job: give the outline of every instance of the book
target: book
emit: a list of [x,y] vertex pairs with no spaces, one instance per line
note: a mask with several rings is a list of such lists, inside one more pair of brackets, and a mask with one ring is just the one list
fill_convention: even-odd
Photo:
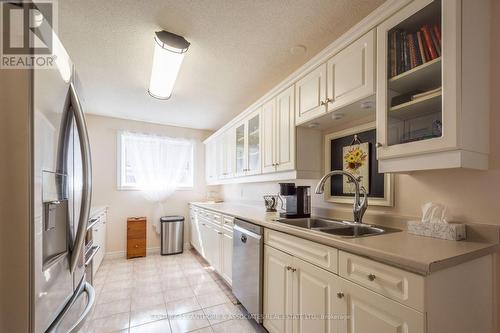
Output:
[[422,26],[421,30],[423,33],[426,48],[428,51],[430,56],[430,60],[436,59],[438,56],[438,55],[434,47],[431,36],[429,26],[427,25],[423,25],[425,26]]
[[403,31],[403,45],[404,59],[403,64],[404,64],[403,68],[403,72],[404,72],[410,69],[410,67],[409,63],[410,63],[408,46],[407,37],[407,32],[405,31]]
[[408,34],[407,38],[408,40],[408,44],[410,60],[410,70],[418,65],[417,60],[416,50],[414,42],[414,38],[413,34]]
[[420,31],[417,32],[417,37],[418,41],[419,49],[422,61],[422,63],[424,63],[428,61],[427,58],[425,51],[423,42],[422,37],[422,32]]
[[394,31],[390,33],[390,60],[391,58],[390,64],[391,68],[390,72],[390,76],[393,77],[397,75],[397,68],[396,49],[396,31]]
[[419,99],[441,91],[441,89],[443,88],[439,87],[437,88],[423,92],[413,94],[411,97],[411,101]]
[[397,70],[397,74],[399,74],[403,72],[403,65],[402,67],[403,61],[402,41],[402,32],[400,31],[396,31],[396,41],[397,39],[396,46],[396,50]]
[[417,35],[417,33],[414,33],[413,36],[413,42],[416,55],[417,65],[418,66],[422,64],[423,64],[422,58],[420,52]]
[[439,23],[437,23],[433,25],[433,30],[439,42],[439,43],[441,47],[441,28]]
[[430,33],[432,41],[438,55],[439,56],[441,56],[441,49],[440,44],[436,36],[435,37],[435,33],[432,29],[430,32]]

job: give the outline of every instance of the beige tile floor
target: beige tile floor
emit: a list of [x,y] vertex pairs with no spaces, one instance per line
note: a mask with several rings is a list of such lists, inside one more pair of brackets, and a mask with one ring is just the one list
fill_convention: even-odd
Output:
[[204,333],[235,332],[240,333],[267,332],[252,320],[246,319],[241,305],[237,305],[228,285],[215,273],[210,268],[206,262],[194,251],[186,251],[182,254],[167,256],[154,255],[132,260],[121,259],[105,260],[99,269],[94,280],[94,286],[96,290],[96,305],[91,316],[82,329],[82,333],[109,333],[113,332],[146,333],[169,333],[192,332]]

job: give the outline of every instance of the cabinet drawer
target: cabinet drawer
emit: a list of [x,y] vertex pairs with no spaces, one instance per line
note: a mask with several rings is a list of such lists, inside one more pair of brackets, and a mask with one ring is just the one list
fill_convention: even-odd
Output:
[[127,224],[127,238],[130,239],[138,239],[145,238],[146,236],[146,222],[144,221],[133,221],[135,222],[129,221]]
[[205,217],[212,222],[220,224],[222,224],[222,215],[214,212],[209,211],[205,211]]
[[296,237],[272,230],[266,229],[264,235],[264,242],[268,245],[283,251],[334,273],[338,273],[338,250],[333,248]]
[[420,311],[424,311],[424,277],[390,266],[368,259],[355,255],[341,251],[339,251],[339,275],[347,279],[394,300]]
[[225,215],[222,216],[222,221],[224,226],[229,226],[227,227],[231,226],[231,228],[234,224],[234,217]]
[[145,238],[143,239],[128,239],[127,246],[127,258],[142,257],[146,256],[146,240]]

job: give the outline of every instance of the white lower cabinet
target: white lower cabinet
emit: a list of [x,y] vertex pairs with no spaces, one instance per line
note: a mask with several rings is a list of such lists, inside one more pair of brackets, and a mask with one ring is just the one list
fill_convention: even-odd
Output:
[[425,332],[425,319],[424,314],[386,298],[385,297],[344,279],[338,278],[339,284],[338,286],[339,294],[337,298],[337,313],[344,314],[346,319],[337,321],[339,326],[338,333],[402,333]]
[[293,306],[292,313],[297,317],[293,322],[293,332],[302,333],[316,332],[321,333],[337,333],[337,321],[328,317],[336,314],[340,308],[336,304],[336,290],[339,290],[339,284],[340,278],[329,272],[295,257],[293,257],[292,266],[293,301]]
[[223,217],[219,214],[196,207],[192,206],[190,210],[191,231],[190,235],[191,239],[191,244],[205,260],[207,260],[216,272],[217,271],[230,285],[232,282],[232,266],[233,226],[231,217]]
[[[266,243],[264,247],[264,288],[263,292],[264,316],[263,326],[271,333],[313,333],[425,333],[425,314],[399,303],[357,284],[347,280],[340,276],[290,254],[294,252],[295,246],[291,246],[289,251],[285,248],[277,249]],[[268,234],[280,235],[280,233],[269,230]],[[268,235],[265,239],[269,241],[274,239]]]
[[233,231],[223,228],[221,239],[221,268],[220,273],[225,280],[231,284],[232,282],[232,261],[233,239]]
[[271,333],[284,333],[292,331],[292,320],[286,316],[292,313],[292,273],[290,269],[293,260],[292,256],[265,244],[264,249],[264,274],[263,309],[264,315],[263,326]]
[[95,276],[104,258],[106,251],[106,231],[107,215],[107,211],[105,208],[103,211],[99,212],[97,216],[93,217],[98,219],[97,223],[93,227],[93,246],[99,246],[99,249],[93,259],[92,265],[93,275]]

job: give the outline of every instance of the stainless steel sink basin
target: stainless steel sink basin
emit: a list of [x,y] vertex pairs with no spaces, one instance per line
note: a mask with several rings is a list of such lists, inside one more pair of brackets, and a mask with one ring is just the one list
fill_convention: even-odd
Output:
[[302,228],[310,229],[327,228],[341,227],[345,227],[342,221],[338,221],[326,219],[316,218],[298,218],[296,219],[281,219],[275,220],[278,222]]
[[277,222],[292,226],[329,234],[342,237],[351,238],[365,237],[401,231],[402,230],[375,225],[362,224],[346,221],[341,221],[319,218],[301,218],[299,219],[276,219]]

